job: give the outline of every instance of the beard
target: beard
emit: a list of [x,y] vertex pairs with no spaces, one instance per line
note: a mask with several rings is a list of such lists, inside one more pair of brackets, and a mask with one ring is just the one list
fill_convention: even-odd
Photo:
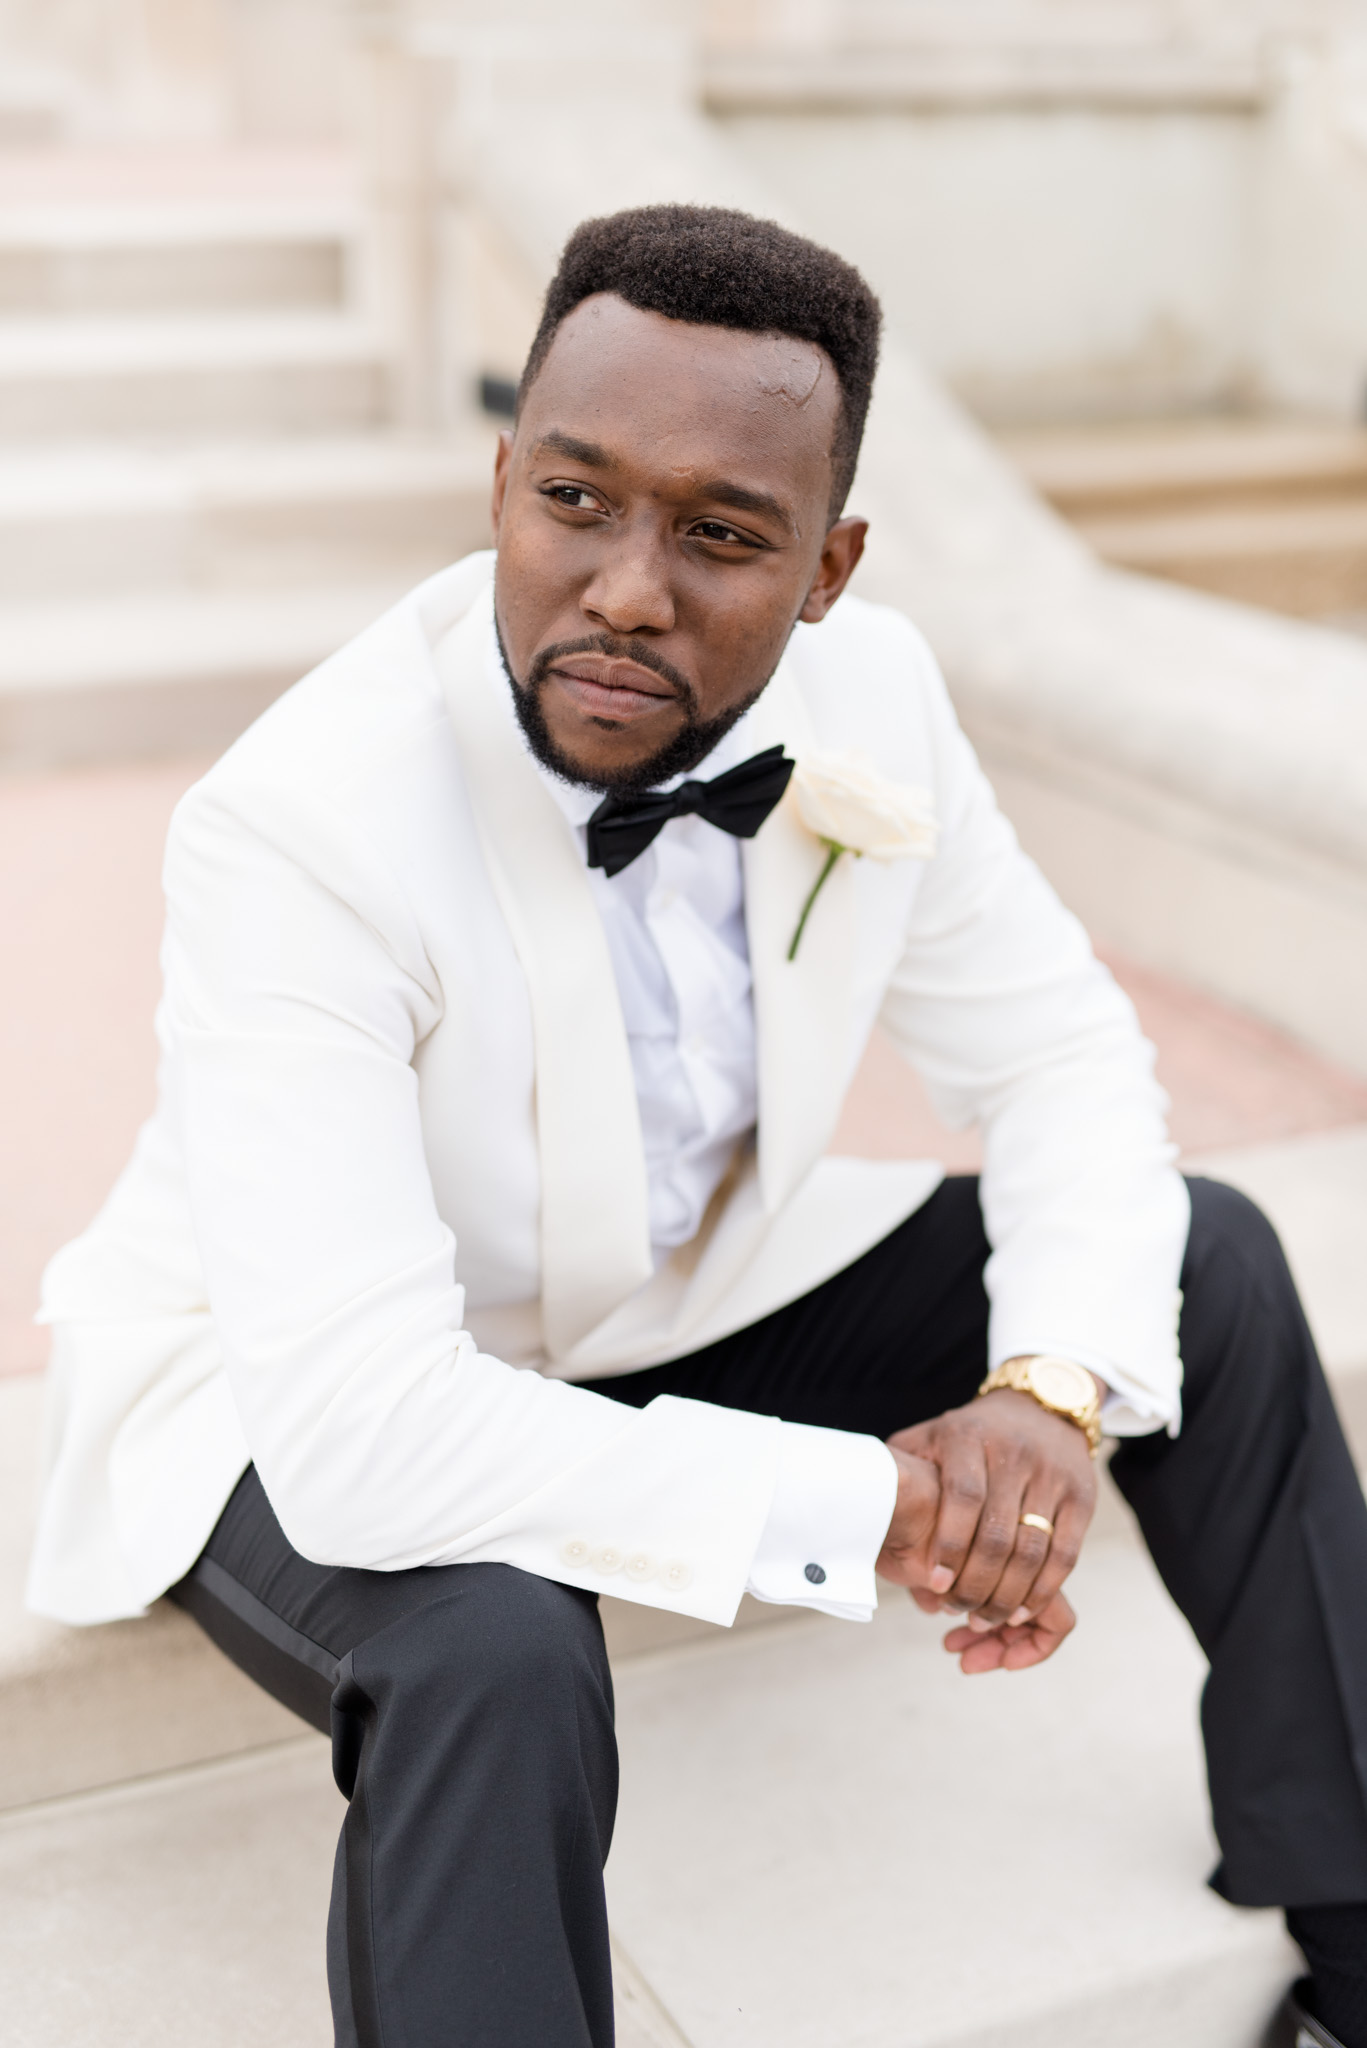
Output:
[[[544,768],[570,785],[621,797],[637,795],[697,768],[760,697],[768,678],[739,704],[710,719],[701,717],[692,684],[646,643],[601,632],[550,646],[536,657],[522,683],[514,676],[496,619],[495,628],[500,657],[512,691],[515,715],[531,753]],[[589,651],[632,662],[669,682],[685,714],[684,726],[668,741],[643,760],[616,770],[586,771],[561,749],[549,730],[542,699],[550,671],[558,661]]]

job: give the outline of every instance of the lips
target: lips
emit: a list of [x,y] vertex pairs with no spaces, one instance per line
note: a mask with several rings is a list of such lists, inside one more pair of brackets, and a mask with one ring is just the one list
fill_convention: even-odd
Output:
[[656,713],[676,696],[674,690],[659,676],[629,660],[584,654],[556,661],[550,672],[583,711],[595,717],[632,718]]

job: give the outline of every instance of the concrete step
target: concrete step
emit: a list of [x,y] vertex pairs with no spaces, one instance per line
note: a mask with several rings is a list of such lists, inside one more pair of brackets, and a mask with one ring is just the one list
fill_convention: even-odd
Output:
[[335,440],[312,437],[154,448],[119,444],[51,445],[11,450],[0,472],[0,599],[25,601],[173,586],[248,590],[407,574],[412,582],[487,541],[495,434],[475,429],[458,441],[443,443],[379,435]]
[[345,433],[381,426],[388,410],[388,375],[375,338],[360,320],[337,313],[298,313],[142,318],[19,318],[0,321],[0,442],[39,442],[115,435],[123,438]]
[[1073,522],[1101,556],[1115,565],[1162,577],[1229,599],[1303,617],[1320,618],[1367,609],[1367,492],[1358,499],[1335,502],[1276,502],[1234,509],[1216,508],[1142,516],[1089,514]]
[[823,1620],[724,1646],[693,1645],[630,1664],[617,1679],[624,1801],[608,1870],[610,1909],[618,1937],[685,2039],[700,2048],[925,2048],[941,2043],[970,2048],[1253,2048],[1295,1964],[1276,1914],[1235,1912],[1202,1887],[1213,1860],[1195,1718],[1202,1663],[1144,1557],[1123,1542],[1092,1545],[1074,1579],[1081,1626],[1057,1660],[1033,1673],[966,1681],[940,1647],[941,1627],[890,1597],[867,1631]]
[[410,587],[414,576],[405,570],[282,590],[198,592],[177,588],[67,603],[0,605],[0,763],[7,768],[144,758],[223,749],[286,688],[369,623]]
[[1190,420],[1003,430],[993,438],[1042,495],[1070,518],[1149,509],[1170,512],[1213,503],[1226,506],[1284,498],[1358,496],[1367,491],[1367,427],[1295,419]]
[[[1035,1673],[969,1682],[938,1647],[941,1629],[895,1598],[868,1629],[813,1619],[637,1658],[617,1669],[623,1800],[608,1875],[612,1923],[622,1951],[623,2048],[951,2048],[1154,2048],[1252,2048],[1296,1962],[1275,1914],[1233,1911],[1202,1887],[1211,1859],[1195,1722],[1201,1662],[1145,1560],[1121,1541],[1095,1548],[1077,1574],[1082,1626],[1058,1662]],[[23,1811],[0,1820],[0,1974],[9,2036],[29,2048],[251,2048],[329,2040],[321,1951],[333,1842],[341,1813],[322,1739],[306,1737],[248,1757]]]
[[360,216],[347,206],[140,203],[27,206],[6,205],[0,184],[0,315],[90,315],[340,306],[347,297]]
[[[331,2048],[323,1947],[332,1860],[343,1805],[331,1781],[326,1742],[305,1734],[252,1758],[189,1771],[0,1819],[0,1994],[5,2010],[5,2038],[20,2048]],[[687,2048],[628,1957],[615,1953],[618,2048]]]
[[1367,612],[1367,428],[1286,419],[1172,422],[1002,433],[998,443],[1040,492],[1071,521],[1105,560],[1233,599],[1301,616],[1337,618]]

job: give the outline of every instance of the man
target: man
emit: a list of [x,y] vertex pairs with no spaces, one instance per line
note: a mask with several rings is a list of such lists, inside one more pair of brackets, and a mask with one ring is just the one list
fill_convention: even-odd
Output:
[[[1367,1659],[1360,1627],[1367,1515],[1284,1263],[1264,1220],[1230,1190],[1179,1179],[1134,1014],[1000,819],[924,646],[903,618],[844,598],[866,529],[844,513],[877,357],[878,305],[848,265],[771,225],[728,212],[658,207],[585,225],[565,249],[496,465],[496,550],[437,576],[283,699],[184,800],[169,835],[161,1103],[101,1217],[49,1270],[44,1312],[55,1325],[52,1462],[30,1587],[35,1606],[78,1622],[134,1613],[169,1588],[238,1664],[333,1737],[337,1780],[348,1797],[330,1913],[329,1967],[338,2041],[370,2048],[604,2048],[613,2035],[602,1883],[617,1772],[598,1592],[729,1623],[742,1592],[866,1619],[878,1572],[965,1619],[946,1639],[968,1672],[1038,1663],[1074,1626],[1062,1589],[1091,1517],[1100,1428],[1121,1439],[1113,1468],[1168,1584],[1213,1663],[1204,1712],[1225,1896],[1284,1908],[1310,1960],[1305,2038],[1367,2048]],[[983,1124],[982,1184],[919,1162],[871,1164],[825,1158],[847,1083],[876,1020],[920,1069],[949,1120]]]

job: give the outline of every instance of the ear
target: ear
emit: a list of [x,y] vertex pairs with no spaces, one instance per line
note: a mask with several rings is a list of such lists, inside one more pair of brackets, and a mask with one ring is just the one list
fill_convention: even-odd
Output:
[[491,512],[493,540],[497,544],[510,467],[514,438],[514,430],[504,429],[499,432],[494,472]]
[[801,622],[816,623],[823,619],[844,590],[862,554],[868,529],[868,521],[855,517],[844,517],[833,524],[826,534],[816,574],[799,615]]

